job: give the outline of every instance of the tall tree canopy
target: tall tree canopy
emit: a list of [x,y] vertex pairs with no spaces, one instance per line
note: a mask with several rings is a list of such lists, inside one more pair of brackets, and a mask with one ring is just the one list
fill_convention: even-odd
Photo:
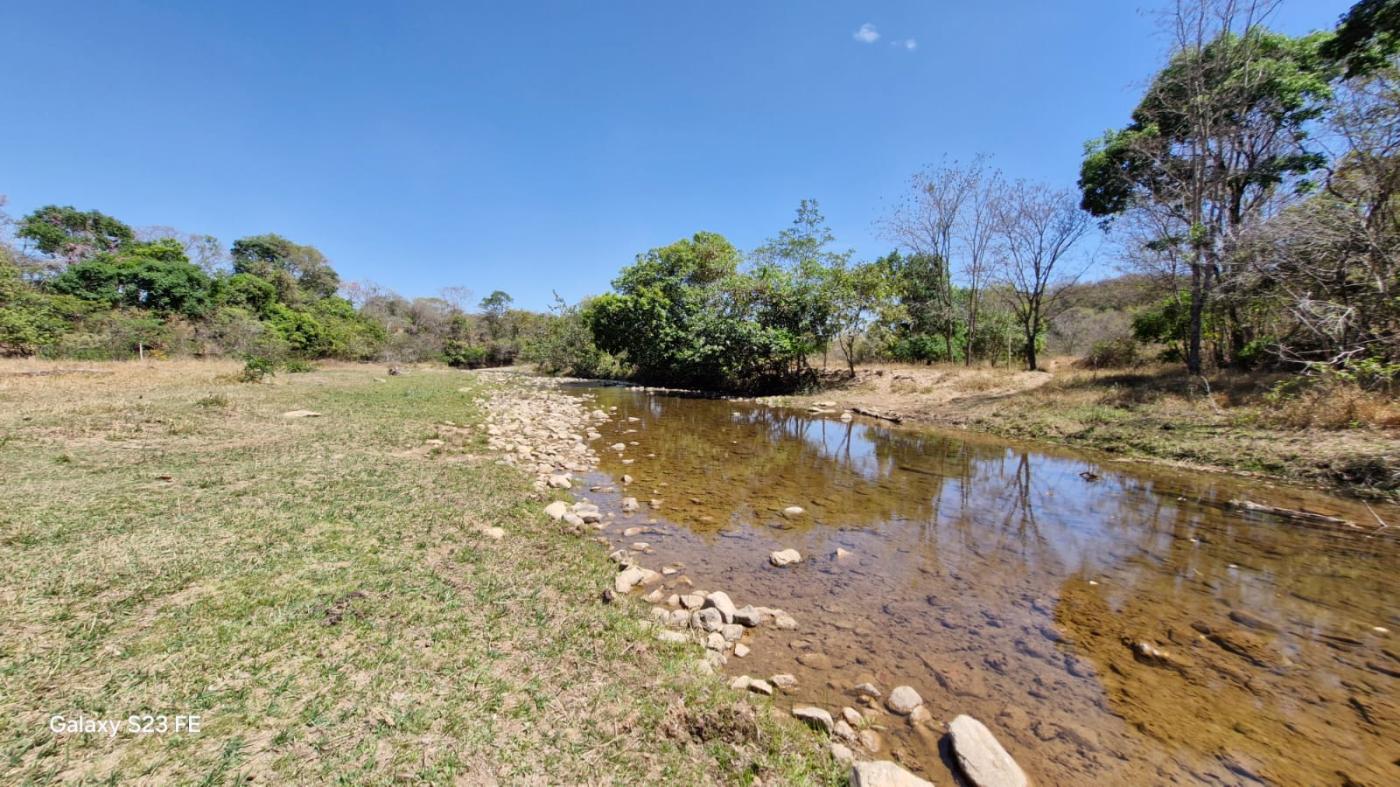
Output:
[[1373,72],[1385,66],[1388,60],[1400,51],[1400,0],[1360,0],[1341,18],[1334,37],[1321,46],[1321,55],[1345,66],[1347,78],[1354,77]]
[[[1178,45],[1167,66],[1155,77],[1126,127],[1109,133],[1089,146],[1081,171],[1082,207],[1102,218],[1137,209],[1156,213],[1164,233],[1150,242],[1179,249],[1191,273],[1191,314],[1186,361],[1191,373],[1201,371],[1201,319],[1210,297],[1231,278],[1231,253],[1242,231],[1265,215],[1280,186],[1321,166],[1322,156],[1306,147],[1308,125],[1322,114],[1331,94],[1332,68],[1318,51],[1328,34],[1294,38],[1266,31],[1252,15],[1232,16],[1234,4],[1222,10],[1206,3],[1181,6],[1177,19]],[[1238,319],[1231,319],[1229,349],[1237,355],[1249,338]]]
[[292,303],[329,297],[336,293],[340,285],[339,276],[330,265],[324,254],[313,246],[297,244],[277,234],[265,234],[241,238],[234,242],[231,251],[234,272],[255,275],[272,282],[277,288],[281,299],[285,302]]
[[44,254],[61,257],[71,263],[105,252],[112,252],[134,241],[135,233],[128,225],[96,210],[80,211],[73,207],[50,205],[35,210],[20,221],[16,236],[33,243],[36,249]]

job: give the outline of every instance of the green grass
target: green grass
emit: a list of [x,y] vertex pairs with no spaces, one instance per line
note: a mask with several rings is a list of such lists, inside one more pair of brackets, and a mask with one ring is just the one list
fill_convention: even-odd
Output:
[[[837,772],[813,734],[695,671],[698,649],[660,645],[642,628],[638,604],[602,605],[597,593],[613,571],[601,547],[560,531],[539,514],[542,501],[521,475],[486,458],[479,413],[465,375],[427,369],[375,383],[375,369],[337,368],[279,378],[271,385],[235,384],[222,368],[185,363],[97,380],[45,377],[0,386],[0,460],[10,501],[0,514],[0,747],[0,782],[147,781],[190,783],[464,781],[557,782],[832,782]],[[51,714],[123,719],[136,713],[201,715],[199,734],[59,736],[47,729]],[[502,525],[509,535],[498,543],[477,533],[483,524]],[[321,411],[321,418],[282,419],[293,408]],[[422,446],[432,436],[448,441],[440,450]]]

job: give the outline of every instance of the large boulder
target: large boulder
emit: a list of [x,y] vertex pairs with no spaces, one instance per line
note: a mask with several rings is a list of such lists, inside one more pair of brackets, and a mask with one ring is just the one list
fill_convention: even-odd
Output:
[[971,784],[977,787],[1025,787],[1029,782],[1024,772],[1005,750],[986,726],[970,716],[960,715],[949,724],[951,746],[960,768]]

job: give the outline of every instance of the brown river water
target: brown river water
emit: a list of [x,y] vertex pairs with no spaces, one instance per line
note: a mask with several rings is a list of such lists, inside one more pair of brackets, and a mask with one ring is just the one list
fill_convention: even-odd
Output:
[[[850,688],[868,680],[885,691],[904,683],[920,692],[937,728],[962,712],[982,720],[1038,784],[1400,784],[1400,512],[1282,486],[1130,463],[959,432],[921,430],[729,401],[671,396],[621,388],[574,389],[614,416],[599,427],[600,472],[590,483],[617,486],[587,496],[618,515],[604,533],[618,547],[646,541],[645,566],[684,565],[665,585],[682,593],[681,575],[705,591],[724,590],[738,603],[783,608],[800,622],[796,632],[761,626],[744,635],[751,654],[729,659],[725,672],[760,677],[791,672],[799,685],[776,696],[776,703],[860,708],[881,734],[881,752],[940,784],[956,783],[940,734],[858,704]],[[1318,524],[1239,510],[1236,499],[1341,516],[1356,526]],[[804,562],[784,569],[768,564],[771,550],[799,549]],[[624,493],[642,501],[642,511],[626,517],[618,507]],[[790,520],[780,512],[793,504],[807,511]],[[646,526],[644,535],[622,536],[628,526]],[[620,454],[606,447],[635,442]]]

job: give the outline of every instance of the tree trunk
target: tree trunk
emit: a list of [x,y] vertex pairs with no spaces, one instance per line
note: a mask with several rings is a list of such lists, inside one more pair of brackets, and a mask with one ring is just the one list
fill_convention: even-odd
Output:
[[1026,366],[1028,371],[1037,371],[1037,357],[1035,337],[1035,330],[1028,325],[1025,330],[1026,334],[1026,342],[1025,353]]
[[1203,272],[1200,264],[1192,264],[1191,295],[1186,342],[1186,362],[1188,373],[1195,375],[1201,375],[1202,318],[1205,304],[1205,292],[1203,284]]

